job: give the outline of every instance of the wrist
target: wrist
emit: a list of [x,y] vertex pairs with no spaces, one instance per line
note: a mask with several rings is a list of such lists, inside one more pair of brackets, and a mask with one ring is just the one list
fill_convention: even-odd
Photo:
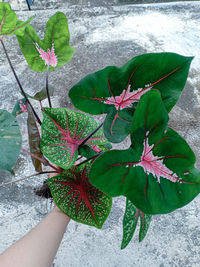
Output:
[[63,216],[64,217],[68,218],[70,221],[70,217],[67,215],[62,211],[55,205],[54,209],[53,207],[52,213],[59,214]]

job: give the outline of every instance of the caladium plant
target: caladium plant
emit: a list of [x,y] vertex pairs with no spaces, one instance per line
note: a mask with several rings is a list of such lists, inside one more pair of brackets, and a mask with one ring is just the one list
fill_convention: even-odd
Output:
[[[106,113],[106,118],[100,125],[91,117],[82,113],[64,108],[52,108],[50,98],[54,93],[54,89],[48,86],[48,71],[55,70],[71,60],[74,50],[69,44],[69,33],[66,15],[59,11],[50,18],[46,25],[46,31],[44,39],[40,40],[34,28],[28,24],[31,19],[26,22],[18,21],[15,12],[11,9],[9,4],[0,3],[0,41],[23,97],[16,104],[11,114],[4,110],[0,110],[0,170],[6,170],[11,172],[19,154],[21,146],[21,136],[16,116],[27,112],[27,121],[30,151],[26,151],[31,157],[36,171],[36,175],[49,173],[42,171],[43,165],[53,168],[56,176],[49,178],[44,182],[49,192],[44,192],[44,187],[38,195],[51,196],[58,207],[75,221],[96,227],[100,229],[110,213],[113,198],[121,195],[126,197],[126,207],[123,223],[123,238],[121,248],[125,248],[131,240],[140,218],[139,242],[146,236],[153,214],[159,214],[168,213],[187,204],[195,198],[200,192],[200,171],[194,167],[196,159],[191,149],[184,139],[172,129],[168,127],[169,112],[178,100],[186,82],[192,57],[186,57],[172,53],[154,53],[141,55],[133,58],[121,67],[111,66],[92,74],[88,75],[70,89],[69,95],[75,107],[88,113],[96,115]],[[11,34],[16,34],[22,52],[31,69],[40,72],[46,72],[46,88],[42,88],[35,94],[28,95],[22,87],[4,45],[2,38]],[[109,142],[118,143],[124,140],[130,134],[131,146],[125,150],[112,150],[112,146]],[[35,100],[40,102],[43,116],[42,122],[32,104]],[[42,101],[48,97],[49,107],[42,107]]]

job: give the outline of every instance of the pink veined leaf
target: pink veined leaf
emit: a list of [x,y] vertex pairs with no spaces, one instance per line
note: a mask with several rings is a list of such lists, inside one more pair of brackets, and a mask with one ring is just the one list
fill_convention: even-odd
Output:
[[51,50],[48,49],[46,53],[43,49],[42,50],[36,42],[35,44],[36,48],[39,53],[41,58],[43,59],[41,60],[44,60],[46,65],[50,65],[51,66],[56,67],[57,63],[57,57],[56,57],[53,45],[52,46]]
[[83,166],[79,168],[73,168],[69,170],[62,173],[61,175],[53,177],[47,180],[47,183],[50,188],[53,198],[55,202],[61,210],[72,218],[76,221],[97,227],[97,228],[101,228],[108,215],[109,215],[112,203],[112,199],[96,188],[89,183],[88,175],[89,165],[87,166]]
[[144,94],[149,91],[152,87],[146,88],[145,87],[145,91],[143,88],[139,88],[139,89],[132,92],[130,92],[131,86],[130,84],[129,84],[127,89],[124,89],[120,96],[116,96],[110,97],[105,100],[104,101],[105,104],[114,104],[117,110],[121,110],[128,107],[132,107],[131,106],[134,102],[138,102],[143,94]]
[[[49,112],[52,112],[52,114],[44,111],[45,117],[43,124],[42,138],[41,143],[41,149],[44,155],[54,163],[65,169],[71,167],[75,162],[78,156],[78,149],[81,144],[96,127],[98,124],[91,118],[85,115],[63,109],[53,109]],[[96,145],[103,144],[107,142],[103,135],[102,131],[98,131],[98,133],[96,133],[87,140],[86,145],[95,145],[95,149],[97,149]],[[57,115],[57,119],[52,117],[53,113]],[[49,129],[52,127],[52,130]]]
[[101,152],[101,149],[96,145],[90,145],[93,150],[97,152]]

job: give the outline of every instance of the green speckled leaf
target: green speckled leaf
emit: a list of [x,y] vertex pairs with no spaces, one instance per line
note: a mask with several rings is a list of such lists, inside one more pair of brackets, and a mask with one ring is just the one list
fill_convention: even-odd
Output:
[[139,241],[141,242],[144,238],[145,237],[149,227],[151,220],[152,215],[146,214],[141,211],[135,207],[131,201],[127,199],[126,204],[126,210],[124,215],[123,224],[123,238],[121,246],[121,249],[123,249],[128,245],[131,240],[133,236],[139,219],[140,219],[140,224]]
[[151,222],[152,216],[153,215],[147,214],[143,213],[145,212],[140,211],[140,227],[139,238],[139,242],[141,242],[145,237],[149,228]]
[[78,222],[96,227],[100,229],[107,218],[110,212],[112,204],[112,198],[106,195],[91,185],[88,179],[88,174],[90,167],[89,163],[86,165],[82,165],[79,167],[73,167],[68,170],[63,172],[61,175],[53,177],[47,180],[47,183],[49,187],[55,203],[62,211],[74,220]]
[[0,114],[0,170],[6,170],[12,173],[12,169],[16,162],[20,152],[22,140],[21,139],[21,135],[19,127],[17,122],[15,116],[14,116],[5,110],[0,109]]
[[52,16],[48,21],[46,25],[46,31],[44,39],[40,40],[36,32],[32,26],[28,25],[23,36],[17,36],[18,41],[23,54],[25,57],[30,68],[35,71],[42,72],[47,71],[47,67],[49,64],[49,70],[51,71],[56,69],[62,66],[71,60],[74,53],[74,49],[69,44],[69,37],[70,39],[68,28],[68,24],[67,19],[65,14],[61,12],[58,12]]
[[[98,127],[98,123],[91,117],[87,115],[71,110],[63,108],[45,108],[43,113],[44,119],[42,125],[42,129],[41,150],[46,157],[52,162],[57,165],[65,169],[70,168],[75,162],[78,156],[78,150],[79,146],[90,133]],[[108,143],[103,134],[102,129],[99,129],[85,144],[89,146],[94,145],[103,145]]]

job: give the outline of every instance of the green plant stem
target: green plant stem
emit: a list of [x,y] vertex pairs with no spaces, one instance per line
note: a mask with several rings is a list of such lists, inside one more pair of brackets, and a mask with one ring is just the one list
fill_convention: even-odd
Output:
[[26,0],[26,1],[29,11],[31,11],[31,9],[28,1]]
[[75,164],[76,167],[88,162],[89,161],[103,154],[104,152],[105,151],[98,153],[95,155],[87,159],[76,165]]
[[44,171],[46,172],[42,172],[36,173],[34,174],[20,179],[9,182],[2,184],[0,184],[0,187],[9,185],[10,184],[11,184],[22,181],[29,178],[40,175],[44,174],[57,173],[57,171]]
[[91,137],[92,136],[103,126],[103,121],[96,129],[87,136],[79,146],[79,148],[85,144]]
[[11,69],[15,77],[19,87],[23,95],[27,102],[30,106],[37,120],[40,125],[42,124],[40,119],[35,111],[28,98],[21,84],[15,71],[9,57],[4,44],[3,41],[4,40],[0,40],[4,51],[6,56]]
[[48,81],[49,67],[49,66],[48,64],[46,75],[46,90],[49,104],[49,107],[52,108],[52,106],[49,92]]

